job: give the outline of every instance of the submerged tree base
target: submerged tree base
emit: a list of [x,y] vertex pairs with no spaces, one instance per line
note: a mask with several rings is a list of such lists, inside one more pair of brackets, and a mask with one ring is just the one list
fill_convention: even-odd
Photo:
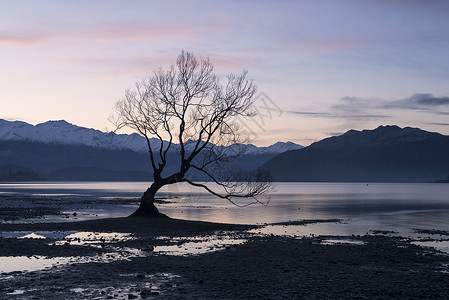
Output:
[[140,200],[140,205],[138,209],[132,214],[131,213],[130,217],[139,216],[153,217],[164,218],[170,218],[164,214],[159,212],[159,211],[154,204],[155,198],[154,194],[155,195],[160,186],[153,183],[150,188],[147,189],[142,196]]
[[134,213],[130,215],[130,217],[141,216],[152,217],[165,218],[169,218],[168,216],[158,211],[158,209],[152,203],[150,204],[141,203],[139,207]]

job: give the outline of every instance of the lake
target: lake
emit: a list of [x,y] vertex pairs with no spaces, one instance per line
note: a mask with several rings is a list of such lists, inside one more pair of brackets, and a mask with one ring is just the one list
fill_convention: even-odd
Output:
[[[395,231],[400,233],[409,232],[414,228],[449,230],[449,184],[421,183],[277,183],[275,191],[258,199],[268,205],[256,204],[245,207],[237,207],[225,200],[216,198],[201,189],[184,184],[170,185],[162,190],[157,196],[168,199],[168,203],[158,204],[159,210],[171,217],[184,219],[230,223],[259,224],[308,219],[342,219],[344,224],[338,227],[327,224],[315,225],[316,234],[326,233],[353,234],[365,234],[369,229]],[[139,198],[149,184],[144,182],[47,182],[43,183],[0,183],[0,194],[20,194],[81,201],[95,199],[120,198]],[[121,205],[100,213],[100,217],[113,217],[130,215],[136,207],[129,205]],[[240,200],[240,204],[246,204],[248,200]]]

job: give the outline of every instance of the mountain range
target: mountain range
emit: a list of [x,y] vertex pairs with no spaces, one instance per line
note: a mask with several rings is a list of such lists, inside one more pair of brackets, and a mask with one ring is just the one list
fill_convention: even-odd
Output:
[[[117,134],[113,132],[106,133],[98,130],[76,126],[63,120],[55,121],[49,121],[40,124],[34,125],[19,121],[7,121],[0,118],[0,141],[20,141],[35,142],[47,144],[74,145],[85,146],[104,149],[115,150],[132,150],[138,152],[148,152],[146,139],[137,133],[129,134]],[[278,154],[290,150],[300,149],[303,146],[290,142],[279,142],[267,147],[260,147],[250,144],[245,146],[245,154],[249,154],[253,155],[260,154]],[[159,139],[153,137],[154,144],[158,145]],[[239,143],[229,146],[232,148],[240,147]],[[174,152],[178,149],[176,143],[173,148]]]
[[[350,130],[342,135],[327,138],[305,147],[289,142],[278,142],[268,147],[234,144],[222,150],[233,152],[245,147],[244,154],[230,161],[228,167],[233,171],[263,168],[270,171],[276,181],[337,182],[421,182],[446,181],[449,173],[449,136],[410,127],[401,128],[397,126],[392,125],[379,127],[373,130]],[[152,171],[145,139],[137,134],[119,134],[80,127],[64,121],[49,121],[35,126],[24,122],[0,120],[0,180],[14,180],[18,178],[33,180],[42,178],[48,180],[94,181],[105,180],[143,180],[148,181],[152,179]],[[168,153],[168,161],[178,161],[178,145],[174,145],[173,150]],[[176,164],[170,164],[166,168],[171,172],[176,168]],[[199,174],[193,174],[197,180],[207,180]],[[187,148],[194,143],[186,143]]]
[[431,182],[443,178],[448,178],[449,170],[449,136],[410,127],[401,128],[397,126],[381,126],[373,130],[365,130],[361,131],[351,130],[342,135],[324,139],[301,149],[284,152],[266,162],[262,167],[271,171],[276,181],[337,182]]
[[[145,138],[137,134],[117,134],[113,132],[106,133],[101,131],[77,126],[64,121],[49,121],[35,126],[24,122],[0,120],[0,178],[6,178],[18,172],[33,173],[48,180],[151,180],[152,172]],[[302,148],[303,147],[291,142],[278,142],[268,147],[258,147],[254,145],[244,145],[235,144],[227,147],[226,151],[236,151],[245,146],[245,150],[242,156],[230,161],[230,167],[235,169],[246,170],[256,169],[269,159],[285,151]],[[175,144],[168,156],[174,158],[180,145]],[[194,143],[186,143],[187,148]],[[176,167],[168,165],[168,170]]]

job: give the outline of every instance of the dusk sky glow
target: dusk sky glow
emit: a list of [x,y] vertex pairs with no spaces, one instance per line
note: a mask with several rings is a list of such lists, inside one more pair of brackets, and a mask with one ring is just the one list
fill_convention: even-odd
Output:
[[192,51],[196,56],[210,57],[218,74],[239,73],[246,68],[263,94],[256,102],[262,115],[258,119],[246,121],[245,125],[255,132],[254,144],[264,146],[279,141],[291,141],[304,145],[352,129],[372,129],[380,125],[412,126],[449,135],[449,1],[426,0],[324,1],[20,1],[0,1],[0,118],[37,124],[49,120],[65,120],[76,125],[104,130],[113,128],[107,119],[113,112],[114,103],[124,95],[125,90],[152,73],[156,68],[171,66],[182,49]]

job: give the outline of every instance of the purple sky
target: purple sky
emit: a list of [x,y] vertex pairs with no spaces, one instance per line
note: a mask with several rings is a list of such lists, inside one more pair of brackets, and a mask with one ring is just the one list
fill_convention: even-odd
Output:
[[261,146],[289,140],[305,145],[328,136],[342,133],[350,129],[371,129],[381,125],[393,124],[416,127],[449,135],[449,1],[416,0],[336,1],[130,1],[0,1],[0,118],[25,121],[34,124],[51,120],[64,119],[77,125],[104,130],[112,127],[106,118],[113,113],[113,104],[123,96],[125,90],[152,73],[155,68],[172,64],[182,49],[193,51],[196,55],[210,57],[218,73],[241,72],[245,67],[263,94],[256,101],[261,115],[253,120],[247,120],[244,125],[254,134],[254,143]]

